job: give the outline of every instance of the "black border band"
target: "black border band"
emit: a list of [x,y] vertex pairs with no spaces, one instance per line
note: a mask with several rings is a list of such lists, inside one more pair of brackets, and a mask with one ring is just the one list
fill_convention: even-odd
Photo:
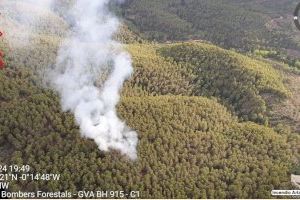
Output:
[[300,23],[299,19],[300,9],[300,3],[299,3],[296,8],[294,12],[294,22],[297,28],[300,30]]

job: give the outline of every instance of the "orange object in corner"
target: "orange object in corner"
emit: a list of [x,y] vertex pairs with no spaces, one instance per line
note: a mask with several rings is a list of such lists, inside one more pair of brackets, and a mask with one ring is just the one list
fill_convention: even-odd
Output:
[[[5,63],[3,59],[4,54],[0,49],[0,70],[4,69],[5,67]],[[4,36],[3,35],[3,32],[0,31],[0,37]]]
[[4,69],[5,68],[5,64],[3,60],[2,59],[1,57],[0,59],[0,70]]
[[4,69],[5,67],[5,63],[3,59],[4,54],[0,49],[0,70]]

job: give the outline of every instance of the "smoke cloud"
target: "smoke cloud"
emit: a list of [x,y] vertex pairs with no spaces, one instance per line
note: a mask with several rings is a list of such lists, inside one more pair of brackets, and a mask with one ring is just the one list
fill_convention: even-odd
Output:
[[[137,133],[129,128],[117,115],[116,107],[120,98],[120,91],[125,80],[129,78],[133,70],[130,56],[122,48],[120,44],[112,39],[119,26],[119,21],[108,9],[109,0],[74,0],[71,7],[64,11],[72,22],[71,27],[59,48],[55,66],[50,69],[48,80],[50,84],[60,95],[62,107],[64,111],[71,111],[74,115],[83,137],[93,139],[97,144],[100,150],[107,151],[114,149],[118,151],[132,159],[136,159],[137,155],[136,148],[138,140]],[[49,9],[55,4],[55,0],[39,0],[37,6]],[[25,0],[35,5],[37,3],[33,0]]]
[[30,44],[30,40],[38,34],[48,33],[57,31],[57,27],[54,27],[54,21],[59,24],[63,23],[57,18],[53,19],[51,15],[50,9],[54,0],[43,0],[39,1],[29,0],[0,0],[0,14],[1,12],[0,21],[0,26],[5,32],[5,36],[7,40],[12,48],[23,47]]
[[[132,71],[130,56],[122,51],[120,46],[117,42],[112,40],[112,36],[117,31],[119,23],[117,19],[109,13],[107,7],[110,0],[77,0],[69,12],[75,23],[69,37],[63,43],[59,52],[55,72],[52,76],[52,81],[54,88],[61,94],[63,109],[72,111],[75,115],[76,121],[80,126],[82,135],[95,140],[101,150],[107,151],[111,148],[116,149],[127,155],[132,159],[136,159],[137,134],[129,129],[117,116],[116,107],[120,97],[119,92],[124,82],[130,75]],[[99,75],[108,74],[104,81],[100,83],[100,87],[96,87]]]

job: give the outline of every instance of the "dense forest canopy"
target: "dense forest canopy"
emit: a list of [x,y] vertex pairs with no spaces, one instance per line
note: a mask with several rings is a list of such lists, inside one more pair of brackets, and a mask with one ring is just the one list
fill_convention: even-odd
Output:
[[200,39],[207,40],[227,48],[234,48],[244,50],[249,50],[254,48],[267,46],[281,48],[300,48],[295,40],[300,39],[290,17],[297,3],[295,0],[287,0],[277,1],[269,0],[265,1],[223,0],[221,2],[218,0],[167,0],[163,1],[157,0],[150,1],[144,0],[129,0],[124,4],[123,15],[128,21],[129,26],[138,32],[146,38],[162,41],[173,40],[179,40]]
[[[300,174],[300,160],[299,104],[299,74],[283,63],[259,55],[272,53],[268,48],[277,50],[287,48],[298,51],[299,45],[293,31],[289,33],[281,28],[292,25],[286,21],[274,30],[269,30],[267,25],[272,19],[287,15],[296,3],[292,0],[266,1],[221,0],[128,0],[122,5],[112,5],[112,9],[119,15],[126,18],[115,38],[125,43],[124,48],[132,57],[134,72],[123,88],[120,102],[117,108],[119,117],[138,133],[138,160],[132,161],[117,151],[104,152],[99,150],[94,141],[81,137],[79,128],[72,113],[62,111],[58,95],[40,79],[47,77],[47,69],[55,64],[58,47],[69,23],[63,13],[51,13],[55,19],[60,21],[55,31],[50,34],[45,30],[31,38],[30,45],[25,48],[9,48],[7,41],[0,41],[0,47],[5,53],[6,69],[0,71],[0,164],[29,164],[32,168],[32,172],[61,174],[60,181],[12,181],[10,191],[78,191],[82,190],[139,191],[142,198],[272,198],[270,190],[275,189],[291,189],[296,188],[290,181],[291,174]],[[269,50],[258,50],[256,55],[247,52],[262,47]],[[61,6],[68,6],[72,1],[61,1]]]
[[[280,135],[271,129],[251,123],[238,123],[235,117],[231,116],[225,108],[215,101],[202,97],[174,96],[170,95],[162,96],[124,97],[119,107],[119,112],[122,118],[126,119],[129,125],[139,132],[138,160],[134,162],[128,160],[117,152],[105,153],[99,151],[93,141],[80,138],[80,134],[72,116],[59,110],[59,102],[55,94],[47,90],[43,91],[32,84],[27,74],[23,72],[7,72],[1,75],[1,80],[4,84],[1,88],[2,109],[1,114],[1,163],[14,164],[30,164],[36,172],[61,173],[61,181],[53,181],[17,182],[13,184],[12,190],[20,190],[33,191],[40,189],[47,191],[77,190],[139,190],[144,198],[161,198],[165,197],[176,198],[266,198],[271,196],[268,190],[275,188],[290,188],[289,175],[293,158],[292,147],[288,144],[289,140],[297,143],[298,139],[289,135]],[[26,80],[19,84],[20,79]]]

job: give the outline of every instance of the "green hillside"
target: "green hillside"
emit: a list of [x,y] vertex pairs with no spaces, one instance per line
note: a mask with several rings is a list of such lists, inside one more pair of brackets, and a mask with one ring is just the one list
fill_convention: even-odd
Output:
[[[274,100],[286,99],[290,94],[289,90],[284,86],[282,77],[279,72],[266,62],[258,61],[234,52],[225,50],[212,45],[198,42],[192,43],[158,44],[129,44],[124,47],[131,53],[133,58],[135,67],[135,72],[123,91],[124,95],[129,96],[140,96],[148,95],[152,96],[163,95],[200,96],[215,97],[233,113],[240,117],[240,119],[246,121],[250,120],[262,124],[268,124],[268,118],[267,116],[268,106],[264,96],[272,96]],[[47,72],[43,72],[43,68],[54,64],[56,52],[60,39],[56,37],[38,36],[33,41],[33,46],[29,48],[20,48],[14,49],[14,54],[10,54],[6,57],[9,64],[17,68],[24,65],[32,69],[35,75],[45,74],[43,76],[47,77]],[[134,36],[124,37],[120,34],[122,38],[130,38],[126,41],[131,41]]]
[[[41,31],[31,37],[29,46],[12,48],[8,48],[7,41],[0,41],[0,49],[4,49],[7,68],[0,71],[0,164],[29,164],[32,168],[31,173],[57,173],[62,175],[59,181],[11,181],[10,191],[69,191],[73,192],[82,190],[119,191],[140,191],[140,198],[272,198],[270,190],[275,189],[293,189],[290,179],[292,173],[300,174],[300,136],[288,127],[300,124],[297,120],[285,124],[278,116],[287,111],[283,108],[275,110],[274,103],[297,101],[295,92],[299,87],[292,88],[287,74],[280,63],[275,65],[263,59],[259,60],[203,41],[171,42],[163,43],[149,42],[144,38],[162,40],[184,40],[200,36],[226,47],[226,45],[235,45],[239,48],[245,44],[268,44],[259,42],[251,43],[266,32],[261,27],[267,17],[262,13],[276,10],[281,4],[285,14],[289,7],[280,3],[271,9],[264,3],[257,5],[261,12],[241,8],[242,5],[249,6],[246,1],[238,0],[228,1],[223,10],[225,28],[209,26],[206,21],[213,12],[197,12],[197,9],[208,8],[214,12],[220,11],[219,1],[170,0],[162,1],[129,0],[122,8],[128,20],[115,37],[125,43],[124,47],[132,56],[134,72],[123,88],[121,100],[117,108],[119,117],[138,133],[138,160],[132,161],[116,151],[105,152],[100,151],[94,141],[81,137],[79,129],[71,112],[62,112],[58,95],[49,88],[42,87],[40,79],[48,76],[47,71],[55,62],[58,47],[62,39],[65,22],[55,35]],[[240,35],[226,35],[218,37],[218,33],[239,29],[241,23],[250,26]],[[191,20],[191,16],[196,12],[204,21]],[[72,0],[62,1],[62,6],[68,6]],[[144,16],[138,24],[134,24],[140,15]],[[60,14],[56,19],[63,20],[63,13]],[[245,12],[254,18],[243,17]],[[230,18],[236,18],[234,27]],[[189,6],[193,6],[195,10],[190,12]],[[228,43],[221,42],[228,37]],[[215,23],[220,22],[217,16]],[[207,30],[199,29],[206,26]],[[278,122],[273,117],[278,117]],[[298,76],[294,74],[296,81]]]
[[1,89],[1,103],[0,122],[1,163],[12,164],[30,164],[35,172],[61,173],[61,181],[53,181],[17,182],[13,184],[12,190],[34,191],[40,189],[45,191],[109,190],[140,191],[143,198],[231,198],[235,197],[244,198],[270,198],[269,190],[276,188],[290,188],[289,173],[292,163],[292,148],[287,144],[287,135],[279,135],[271,129],[250,123],[239,123],[227,112],[225,108],[216,102],[202,97],[173,96],[141,97],[124,97],[119,107],[119,115],[133,128],[139,133],[138,160],[134,162],[129,161],[117,152],[105,153],[99,151],[93,141],[82,138],[71,114],[60,111],[58,98],[52,92],[40,89],[33,85],[25,73],[8,71],[0,73],[1,82],[6,84]]
[[268,122],[267,115],[267,104],[263,96],[270,95],[277,99],[281,99],[288,96],[289,92],[283,84],[283,80],[279,72],[274,69],[271,65],[264,62],[258,61],[231,51],[227,51],[212,45],[193,42],[195,43],[182,43],[167,45],[130,45],[127,47],[133,56],[135,63],[136,71],[128,88],[139,88],[139,91],[143,90],[142,94],[155,95],[164,95],[168,94],[177,95],[200,96],[215,97],[230,110],[240,117],[243,120],[249,120],[264,124]]
[[[0,162],[8,164],[29,164],[37,172],[61,173],[61,181],[14,182],[10,190],[34,191],[38,189],[46,191],[55,191],[68,190],[72,191],[87,190],[122,190],[127,191],[138,190],[143,198],[254,198],[270,198],[270,190],[276,188],[291,188],[290,173],[298,157],[298,153],[294,146],[300,144],[298,135],[287,133],[280,135],[269,128],[248,122],[240,123],[221,103],[229,106],[231,102],[220,94],[212,92],[220,86],[205,90],[197,80],[209,82],[205,74],[195,73],[205,66],[224,66],[228,70],[223,70],[224,81],[226,76],[238,77],[243,74],[251,80],[252,76],[256,78],[254,82],[244,80],[241,84],[252,87],[241,88],[236,86],[234,95],[240,92],[265,91],[284,97],[287,93],[276,71],[267,64],[247,58],[233,52],[223,50],[217,47],[200,43],[184,43],[169,45],[142,45],[134,44],[125,46],[133,56],[135,72],[132,78],[127,82],[123,92],[123,97],[118,109],[120,115],[128,125],[139,133],[138,160],[134,162],[128,160],[117,152],[102,153],[93,141],[81,138],[78,127],[74,123],[73,115],[61,111],[57,95],[51,91],[40,88],[31,72],[9,66],[10,69],[0,72],[0,103],[1,107],[0,118]],[[194,50],[199,55],[206,56],[206,65],[201,65],[187,60]],[[218,76],[222,71],[217,68],[211,67],[211,74]],[[221,101],[211,100],[200,96],[216,97]],[[260,99],[259,94],[251,96],[251,100]],[[170,57],[184,53],[177,57],[180,61]],[[39,59],[47,55],[40,52]],[[222,83],[223,89],[230,86]],[[20,51],[17,57],[22,57]]]
[[129,25],[144,37],[153,40],[163,41],[172,40],[204,39],[227,48],[235,48],[245,50],[266,46],[280,48],[294,48],[299,49],[299,45],[296,41],[300,41],[299,37],[290,17],[298,1],[296,0],[283,0],[279,1],[269,0],[264,1],[218,0],[154,0],[150,1],[146,0],[130,0],[122,7],[123,15],[127,20]]

